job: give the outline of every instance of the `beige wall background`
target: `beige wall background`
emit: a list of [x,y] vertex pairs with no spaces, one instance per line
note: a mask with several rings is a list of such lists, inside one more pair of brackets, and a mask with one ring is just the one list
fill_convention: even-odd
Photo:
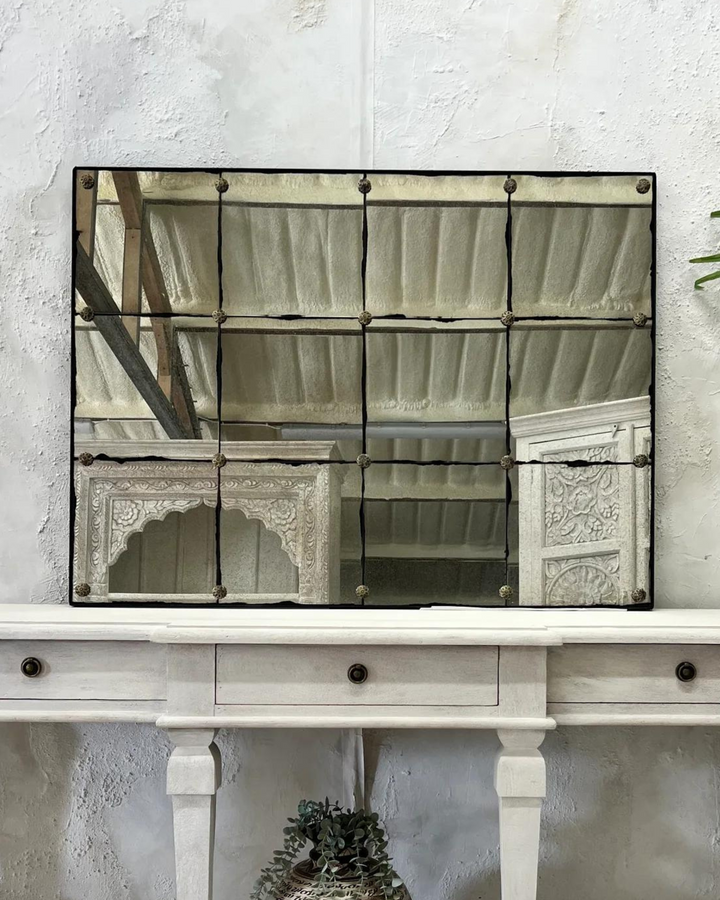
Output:
[[[352,166],[505,169],[656,170],[659,178],[657,603],[663,606],[720,606],[719,437],[720,433],[719,289],[694,292],[688,257],[717,249],[720,227],[707,216],[716,207],[720,125],[718,33],[720,13],[711,0],[614,0],[593,4],[572,0],[256,0],[252,4],[199,0],[118,0],[108,5],[69,0],[8,0],[0,15],[0,378],[4,391],[0,432],[0,597],[3,602],[63,602],[67,595],[69,378],[70,177],[72,165]],[[540,900],[581,896],[586,900],[697,900],[720,892],[718,784],[720,737],[714,730],[566,729],[550,736],[545,745],[551,774],[543,837]],[[169,804],[163,792],[167,741],[151,727],[3,726],[0,730],[0,894],[10,900],[169,900],[174,896]],[[486,900],[498,897],[497,823],[491,776],[495,739],[491,734],[366,733],[368,797],[387,822],[398,866],[417,900]],[[342,734],[222,733],[226,783],[219,796],[218,899],[245,898],[260,865],[280,839],[282,823],[301,796],[343,796],[349,762]]]

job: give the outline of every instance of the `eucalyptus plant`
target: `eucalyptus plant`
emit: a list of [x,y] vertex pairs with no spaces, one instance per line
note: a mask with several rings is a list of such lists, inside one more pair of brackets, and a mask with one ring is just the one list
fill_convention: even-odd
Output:
[[309,841],[312,845],[309,855],[313,866],[312,873],[315,881],[325,887],[323,897],[329,899],[346,896],[348,887],[347,879],[358,879],[361,884],[370,884],[386,900],[401,900],[405,895],[402,881],[395,871],[387,852],[388,843],[377,814],[359,810],[344,809],[336,802],[331,804],[327,797],[324,802],[303,800],[298,804],[298,815],[288,820],[289,824],[283,829],[284,839],[282,848],[274,852],[271,863],[263,869],[251,895],[251,900],[276,900],[277,890],[290,871],[293,864]]
[[[714,271],[695,280],[695,289],[703,289],[704,283],[720,278],[720,270]],[[690,260],[691,263],[711,264],[720,262],[720,253],[710,255],[701,257],[697,257]],[[711,218],[720,218],[720,210],[711,212]]]

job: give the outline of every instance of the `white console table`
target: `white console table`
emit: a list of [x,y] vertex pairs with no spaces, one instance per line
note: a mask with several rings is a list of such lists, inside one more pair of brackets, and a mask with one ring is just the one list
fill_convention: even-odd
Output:
[[545,794],[545,764],[539,749],[546,731],[558,725],[720,725],[720,612],[693,611],[425,610],[281,610],[69,608],[61,605],[0,605],[0,722],[151,722],[168,732],[176,745],[169,759],[167,782],[173,805],[178,900],[211,899],[215,796],[220,783],[220,757],[213,742],[217,728],[475,728],[496,730],[502,746],[497,759],[495,784],[499,799],[503,900],[534,900],[536,892],[541,801]]

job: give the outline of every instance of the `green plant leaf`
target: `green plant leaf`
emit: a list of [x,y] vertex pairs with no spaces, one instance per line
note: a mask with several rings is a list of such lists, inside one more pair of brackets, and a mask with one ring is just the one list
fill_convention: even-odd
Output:
[[[720,262],[720,253],[691,258],[690,262],[694,264],[707,264]],[[697,291],[703,289],[703,285],[720,277],[720,271],[710,273],[695,280],[694,287]],[[720,218],[720,210],[710,212],[710,218]]]
[[716,262],[720,261],[720,253],[711,255],[690,259],[690,263],[707,263]]
[[707,275],[700,278],[695,281],[694,285],[695,289],[703,290],[702,285],[707,282],[720,278],[720,270],[715,272]]

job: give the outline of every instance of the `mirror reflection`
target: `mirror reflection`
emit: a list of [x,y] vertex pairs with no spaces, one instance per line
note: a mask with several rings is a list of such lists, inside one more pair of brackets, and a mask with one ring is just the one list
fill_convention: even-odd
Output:
[[74,360],[75,543],[72,600],[77,603],[133,602],[377,606],[643,606],[652,603],[653,176],[334,173],[84,170],[75,173]]
[[500,466],[431,465],[427,466],[373,464],[366,474],[366,577],[371,590],[368,605],[422,605],[438,601],[461,605],[502,605],[497,586],[506,583],[505,555],[506,535],[505,482]]
[[517,176],[517,191],[512,196],[513,309],[519,317],[631,318],[634,314],[651,315],[651,250],[652,192],[637,192],[638,178],[633,176],[580,177],[557,177]]

